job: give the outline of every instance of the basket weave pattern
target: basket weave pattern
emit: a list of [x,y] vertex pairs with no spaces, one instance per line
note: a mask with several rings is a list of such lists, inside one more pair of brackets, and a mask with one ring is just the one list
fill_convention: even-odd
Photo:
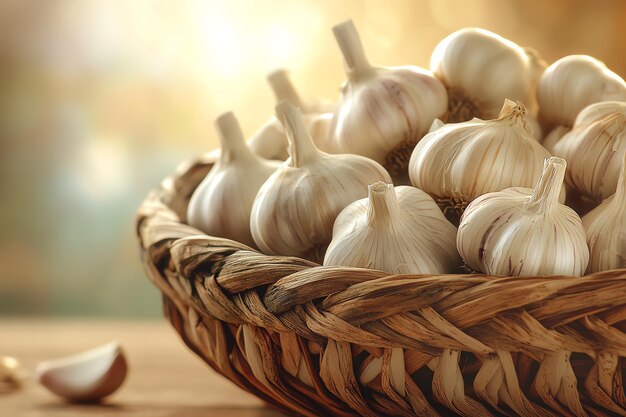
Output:
[[482,275],[397,275],[357,268],[323,267],[299,258],[266,256],[242,244],[230,240],[207,236],[185,224],[186,206],[193,191],[212,166],[207,160],[191,161],[149,195],[138,211],[137,226],[144,264],[151,280],[163,293],[165,313],[187,346],[223,376],[286,413],[310,416],[516,416],[626,416],[626,398],[623,385],[626,351],[626,270],[609,271],[582,277],[494,277]]

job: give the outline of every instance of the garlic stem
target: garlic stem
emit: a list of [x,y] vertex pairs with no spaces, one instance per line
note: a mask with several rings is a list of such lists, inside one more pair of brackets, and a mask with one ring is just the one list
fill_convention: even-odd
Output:
[[219,137],[221,149],[221,153],[219,161],[222,163],[229,163],[236,160],[245,161],[253,160],[257,158],[248,147],[238,121],[233,112],[228,112],[221,115],[216,119],[215,124]]
[[275,108],[277,116],[283,125],[289,141],[290,166],[295,167],[300,167],[318,158],[321,153],[315,145],[307,129],[304,124],[302,114],[299,108],[288,101],[281,101]]
[[302,108],[302,103],[301,99],[290,80],[289,81],[288,72],[284,69],[279,69],[267,75],[267,79],[275,96],[277,103],[284,101],[288,101],[298,107]]
[[333,32],[340,48],[344,59],[347,75],[351,77],[356,77],[370,72],[372,67],[366,56],[357,30],[352,20],[348,20],[333,27]]
[[557,207],[559,203],[559,197],[565,174],[566,166],[566,161],[558,157],[551,157],[545,159],[544,168],[542,175],[534,189],[532,195],[526,203],[525,207],[533,213],[548,213]]
[[504,104],[498,116],[498,120],[510,120],[513,124],[522,122],[526,128],[526,120],[525,116],[527,112],[526,108],[521,102],[517,102],[507,99],[506,98]]
[[382,181],[378,181],[368,187],[368,193],[369,201],[367,213],[367,223],[372,226],[377,225],[379,226],[388,225],[395,221],[399,216],[400,209],[399,205],[393,184],[388,184]]

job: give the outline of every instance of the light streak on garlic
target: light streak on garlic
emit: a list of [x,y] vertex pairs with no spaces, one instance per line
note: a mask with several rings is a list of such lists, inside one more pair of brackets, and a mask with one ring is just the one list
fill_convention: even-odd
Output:
[[417,188],[406,186],[399,186],[394,189],[393,185],[379,181],[368,187],[368,197],[352,203],[341,212],[335,221],[333,231],[333,238],[324,258],[324,265],[361,267],[379,270],[395,274],[438,274],[453,273],[462,264],[456,248],[456,228],[446,219],[437,205],[429,195]]
[[280,162],[265,160],[258,156],[249,149],[245,141],[238,122],[233,112],[222,114],[216,121],[216,127],[218,131],[222,150],[220,158],[194,192],[189,203],[187,213],[187,223],[210,235],[231,239],[249,245],[255,245],[250,232],[249,220],[253,202],[259,189],[270,175],[280,166]]
[[622,102],[603,102],[592,104],[581,111],[576,119],[573,129],[559,140],[554,146],[554,154],[567,160],[568,164],[566,176],[566,183],[597,203],[615,193],[621,169],[622,158],[626,151],[626,101]]
[[448,122],[460,122],[467,121],[475,117],[483,119],[492,119],[498,116],[502,103],[506,99],[522,102],[534,116],[537,108],[535,93],[537,82],[545,67],[545,63],[538,55],[536,51],[522,48],[513,42],[487,30],[475,28],[466,28],[457,31],[444,38],[435,48],[431,57],[430,67],[435,76],[441,80],[446,87],[448,94]]
[[[537,91],[537,96],[539,107],[539,121],[543,126],[546,134],[560,126],[568,129],[572,128],[578,114],[587,106],[594,103],[605,101],[626,101],[626,82],[616,74],[608,69],[604,63],[592,57],[584,55],[573,55],[561,58],[547,68],[540,79]],[[544,146],[551,151],[554,144],[559,141],[554,138]]]
[[356,155],[336,155],[324,153],[317,148],[304,125],[300,111],[289,102],[282,102],[276,108],[277,115],[283,124],[290,142],[289,152],[290,156],[260,189],[253,206],[251,216],[251,230],[254,240],[263,253],[270,254],[298,256],[319,262],[323,259],[324,253],[331,240],[333,224],[338,213],[349,204],[367,195],[367,186],[379,180],[391,182],[389,175],[381,165],[367,158]]
[[[330,127],[335,104],[320,97],[314,97],[305,99],[301,97],[289,78],[287,69],[277,69],[267,75],[267,79],[278,104],[282,101],[288,101],[301,109],[304,122],[314,138],[318,147],[326,152],[333,152],[329,144]],[[288,156],[288,140],[280,121],[273,115],[269,120],[262,125],[248,140],[249,147],[256,154],[264,159],[275,160],[285,160]],[[216,149],[209,154],[215,160],[219,159],[220,150]]]
[[626,153],[624,153],[618,183],[615,194],[607,199],[600,205],[583,217],[582,221],[586,232],[587,240],[590,251],[590,260],[587,270],[587,274],[606,270],[626,268]]
[[573,209],[559,203],[559,194],[565,173],[567,163],[562,158],[550,157],[546,161],[543,173],[534,189],[516,187],[483,195],[468,206],[462,217],[457,236],[457,248],[468,266],[478,271],[493,275],[522,276],[542,276],[561,275],[580,276],[584,274],[589,261],[589,252],[581,219]]
[[413,185],[431,195],[446,211],[446,215],[452,222],[458,222],[458,217],[466,205],[481,195],[515,186],[532,187],[541,176],[544,159],[550,156],[549,152],[542,147],[532,135],[531,128],[526,119],[526,108],[521,104],[506,99],[498,119],[485,121],[476,118],[463,123],[445,124],[436,120],[429,132],[418,144],[414,150],[409,165],[409,175]]
[[331,128],[331,146],[339,153],[353,153],[368,157],[382,164],[395,177],[406,176],[406,167],[412,150],[415,145],[427,131],[433,120],[444,116],[447,108],[447,95],[443,84],[428,71],[414,66],[392,67],[378,67],[370,64],[365,54],[357,31],[352,21],[347,21],[333,27],[334,34],[343,56],[345,70],[348,78],[342,87],[340,100],[336,110]]
[[121,386],[125,379],[128,371],[127,363],[123,352],[118,342],[113,342],[98,348],[69,357],[42,362],[37,365],[36,373],[38,381],[53,393],[70,401],[79,402],[97,401],[113,393]]

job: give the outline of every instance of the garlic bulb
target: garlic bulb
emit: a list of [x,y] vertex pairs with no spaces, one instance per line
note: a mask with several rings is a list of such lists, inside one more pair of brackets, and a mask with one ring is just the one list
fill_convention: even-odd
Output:
[[411,66],[397,67],[375,67],[368,62],[356,29],[352,21],[347,21],[332,28],[343,55],[346,73],[348,77],[347,81],[343,84],[339,103],[335,112],[331,128],[331,146],[339,152],[359,154],[370,158],[382,164],[394,176],[406,175],[406,168],[412,150],[415,145],[427,131],[435,118],[444,117],[447,107],[447,97],[444,86],[429,72],[423,69]]
[[561,138],[554,146],[554,154],[568,160],[568,167],[566,177],[566,183],[586,196],[598,202],[615,193],[621,166],[622,157],[626,152],[626,101],[624,102],[603,102],[592,104],[580,112],[572,130]]
[[465,28],[450,34],[437,45],[431,57],[430,67],[435,76],[441,80],[446,87],[448,94],[448,122],[460,122],[469,120],[475,117],[483,119],[497,118],[503,101],[509,99],[522,102],[534,116],[536,109],[535,89],[545,64],[534,50],[526,50],[514,43],[490,31],[474,28]]
[[456,236],[456,228],[446,220],[438,206],[428,194],[414,187],[400,186],[394,189],[393,185],[379,181],[369,186],[368,198],[355,201],[343,209],[335,221],[333,231],[333,238],[324,258],[324,265],[361,267],[380,270],[392,273],[439,274],[452,273],[461,265],[455,242]]
[[534,189],[516,187],[484,195],[469,204],[462,217],[457,236],[457,245],[460,255],[471,268],[492,275],[525,276],[539,276],[562,275],[580,276],[584,274],[589,260],[589,253],[581,220],[574,210],[560,203],[558,199],[566,168],[566,161],[557,157],[550,157],[546,161],[543,173]]
[[599,206],[583,217],[582,221],[586,232],[587,240],[590,251],[590,261],[586,273],[591,273],[606,270],[626,268],[626,153],[623,153],[621,169],[619,180],[615,194],[607,199]]
[[544,160],[551,155],[534,139],[525,117],[526,109],[522,104],[506,100],[498,119],[486,121],[476,119],[466,122],[445,125],[438,121],[432,124],[431,130],[417,145],[412,155],[409,166],[409,175],[413,185],[431,195],[444,209],[447,217],[456,224],[465,205],[481,195],[515,186],[532,187],[540,177]]
[[[603,101],[626,101],[626,84],[623,79],[609,69],[600,61],[592,57],[583,55],[572,55],[560,59],[547,68],[540,79],[537,91],[540,121],[544,127],[547,133],[559,126],[571,129],[579,112],[591,104]],[[545,145],[550,151],[557,140],[553,140]]]
[[353,201],[365,197],[367,193],[367,185],[379,180],[390,182],[389,174],[376,162],[364,157],[355,155],[337,155],[327,154],[317,149],[304,125],[300,111],[289,102],[283,102],[276,107],[277,115],[283,124],[290,142],[289,152],[290,156],[260,189],[253,206],[251,216],[251,229],[254,240],[263,253],[272,254],[297,256],[320,262],[332,236],[333,222],[341,210]]
[[201,230],[210,235],[228,238],[249,245],[254,244],[250,231],[249,223],[250,213],[254,199],[259,189],[270,175],[280,166],[279,162],[266,160],[257,156],[248,148],[237,120],[232,112],[221,115],[216,121],[216,125],[220,139],[222,152],[218,161],[193,193],[188,206],[187,215],[188,224]]
[[[303,114],[304,123],[315,139],[316,145],[324,151],[333,152],[329,147],[329,130],[335,105],[327,100],[316,97],[303,100],[289,79],[287,69],[278,69],[267,75],[267,80],[274,94],[277,103],[288,101],[300,108]],[[248,140],[249,147],[260,157],[272,160],[285,160],[288,156],[288,139],[277,117],[273,116],[260,127]],[[211,155],[216,161],[219,157],[220,149],[212,151]]]

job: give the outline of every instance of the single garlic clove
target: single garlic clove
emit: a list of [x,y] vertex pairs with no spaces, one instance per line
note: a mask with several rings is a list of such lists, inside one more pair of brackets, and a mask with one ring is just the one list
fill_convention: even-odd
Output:
[[[537,96],[539,107],[539,121],[548,135],[554,128],[561,127],[569,129],[573,126],[577,116],[585,107],[591,104],[604,101],[626,101],[626,82],[616,74],[608,69],[604,63],[592,57],[584,55],[574,55],[561,58],[548,67],[542,75],[537,88]],[[545,147],[552,152],[553,143],[549,143]],[[551,141],[556,142],[554,136]]]
[[17,359],[10,356],[0,356],[0,393],[10,392],[16,390],[21,386],[22,382],[26,375]]
[[121,386],[125,379],[128,371],[127,362],[120,346],[116,341],[97,348],[70,357],[42,362],[37,365],[36,372],[38,381],[55,394],[73,402],[88,402],[97,401],[113,393]]
[[447,121],[452,123],[467,121],[475,117],[483,119],[492,119],[498,116],[502,102],[506,99],[523,102],[534,116],[536,109],[535,87],[539,78],[546,65],[536,51],[529,48],[522,48],[513,42],[487,30],[476,28],[464,28],[449,35],[436,46],[431,57],[430,67],[435,76],[441,80],[446,87],[448,94],[448,110]]
[[611,101],[592,104],[579,113],[573,129],[559,140],[554,146],[554,154],[567,160],[568,164],[566,176],[566,183],[571,187],[598,204],[603,200],[615,193],[621,169],[622,156],[626,153],[626,102]]
[[342,86],[340,99],[332,121],[330,141],[337,153],[352,153],[368,157],[383,165],[395,179],[406,174],[406,169],[411,152],[415,145],[428,130],[434,119],[445,115],[447,106],[447,96],[444,85],[427,70],[413,66],[391,67],[374,66],[369,63],[354,24],[350,20],[334,26],[333,31],[343,57],[347,80]]
[[599,206],[583,217],[582,221],[586,232],[587,240],[590,251],[590,261],[586,273],[592,273],[606,270],[626,268],[626,151],[622,157],[621,171],[615,194],[607,199]]

